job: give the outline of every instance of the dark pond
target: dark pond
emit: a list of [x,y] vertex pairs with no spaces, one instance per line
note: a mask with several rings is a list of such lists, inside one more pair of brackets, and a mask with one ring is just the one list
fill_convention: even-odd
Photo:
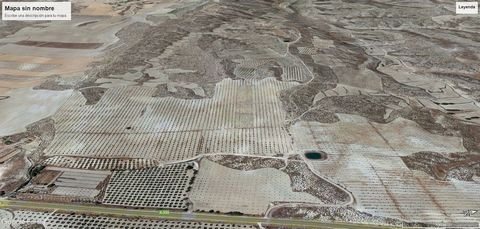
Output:
[[326,158],[326,153],[322,151],[307,151],[309,152],[305,152],[305,154],[304,154],[307,159],[314,160],[325,160]]

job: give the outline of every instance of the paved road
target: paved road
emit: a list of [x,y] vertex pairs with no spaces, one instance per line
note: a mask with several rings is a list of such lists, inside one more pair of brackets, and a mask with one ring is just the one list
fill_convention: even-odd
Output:
[[235,224],[252,224],[262,223],[262,225],[283,226],[290,228],[344,228],[355,229],[378,228],[393,228],[391,227],[368,225],[337,223],[324,223],[312,220],[292,219],[278,219],[248,216],[237,216],[203,213],[191,213],[163,210],[165,211],[151,210],[129,209],[114,207],[108,207],[91,205],[69,204],[65,204],[42,202],[11,200],[0,200],[0,208],[7,208],[30,209],[34,210],[71,212],[92,214],[107,215],[119,217],[131,216],[132,217],[142,217],[173,220],[191,220],[205,222],[217,222]]

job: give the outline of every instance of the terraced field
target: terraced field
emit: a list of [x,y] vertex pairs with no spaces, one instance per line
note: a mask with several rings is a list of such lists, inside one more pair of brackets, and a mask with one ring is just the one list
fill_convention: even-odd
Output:
[[[323,161],[312,162],[314,168],[321,173],[342,184],[355,195],[359,209],[376,215],[406,220],[412,222],[423,222],[445,226],[458,224],[475,225],[476,219],[467,217],[463,213],[464,209],[476,208],[480,204],[478,192],[474,191],[480,187],[476,182],[456,181],[449,182],[432,180],[425,174],[410,170],[399,157],[413,152],[424,151],[447,152],[465,151],[459,138],[432,136],[421,129],[411,122],[402,121],[398,119],[388,124],[370,123],[361,118],[355,116],[343,115],[338,123],[326,124],[303,122],[294,127],[294,136],[297,149],[319,149],[327,154],[328,158]],[[410,139],[401,139],[402,135]],[[389,132],[394,130],[395,134]],[[360,140],[359,135],[363,136]],[[353,127],[357,125],[362,127]],[[310,133],[305,135],[301,133]]]

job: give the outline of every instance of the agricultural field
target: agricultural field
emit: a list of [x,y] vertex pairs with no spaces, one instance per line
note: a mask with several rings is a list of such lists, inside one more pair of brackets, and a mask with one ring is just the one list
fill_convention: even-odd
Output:
[[104,198],[102,203],[106,204],[122,206],[134,206],[154,208],[188,209],[188,203],[186,199],[190,185],[194,177],[194,166],[191,164],[183,163],[157,168],[139,170],[117,171],[113,173],[111,178],[107,185]]
[[[195,210],[228,212],[233,209],[246,214],[265,214],[270,203],[277,202],[299,202],[321,204],[321,200],[307,193],[298,192],[294,192],[290,186],[290,180],[287,174],[275,169],[268,168],[258,169],[251,171],[240,171],[224,167],[205,159],[201,161],[199,173],[194,184],[190,198],[193,203]],[[225,190],[236,190],[229,192],[225,192]],[[217,174],[223,174],[219,177]]]
[[418,0],[404,1],[382,0],[168,0],[156,1],[134,0],[72,0],[72,21],[0,21],[0,219],[0,228],[196,228],[209,229],[334,227],[365,228],[374,226],[479,228],[480,223],[480,32],[478,15],[456,15],[454,2],[445,0]]

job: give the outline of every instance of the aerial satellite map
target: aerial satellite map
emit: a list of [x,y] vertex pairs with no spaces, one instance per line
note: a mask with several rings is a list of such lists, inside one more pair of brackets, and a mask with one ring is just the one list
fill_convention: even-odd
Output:
[[394,228],[480,228],[480,21],[477,2],[445,0],[80,0],[49,2],[2,1],[2,20],[0,24],[0,229],[171,229]]

